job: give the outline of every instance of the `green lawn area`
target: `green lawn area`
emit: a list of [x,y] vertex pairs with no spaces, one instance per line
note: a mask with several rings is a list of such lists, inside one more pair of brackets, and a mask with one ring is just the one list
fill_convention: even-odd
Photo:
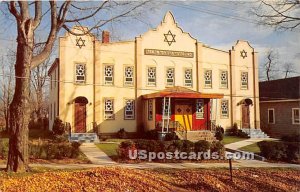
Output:
[[121,142],[130,140],[132,139],[126,139],[112,138],[108,138],[110,139],[106,139],[105,142],[112,142],[121,143]]
[[110,158],[115,159],[116,159],[118,155],[117,151],[118,147],[119,144],[115,143],[100,143],[95,145],[110,157]]
[[245,146],[241,148],[238,149],[240,150],[250,152],[252,152],[258,154],[260,153],[260,149],[257,144],[258,143],[253,143],[253,144]]
[[240,141],[245,140],[248,138],[243,138],[235,136],[224,136],[224,140],[223,138],[222,142],[224,145]]

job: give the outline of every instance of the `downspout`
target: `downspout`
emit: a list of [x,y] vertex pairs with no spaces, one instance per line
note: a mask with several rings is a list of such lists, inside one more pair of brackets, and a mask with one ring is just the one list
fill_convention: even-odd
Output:
[[232,83],[233,85],[232,80],[233,82],[232,77],[232,54],[230,49],[229,52],[229,58],[230,66],[229,64],[230,68],[230,114],[231,118],[230,119],[231,123],[231,127],[233,127],[233,98],[232,96],[233,92],[232,88],[233,90]]
[[199,77],[200,79],[199,74],[199,70],[198,72],[199,67],[198,64],[199,66],[198,59],[198,43],[197,40],[195,44],[196,46],[196,89],[199,93]]
[[[134,58],[135,58],[134,61],[135,59],[134,64],[134,72],[135,70],[134,76],[135,94],[135,106],[136,106],[135,108],[136,112],[139,107],[136,105],[138,104],[137,97],[137,38],[135,38],[135,46],[134,55],[135,53]],[[138,114],[140,113],[136,113],[136,131],[139,132],[142,130],[139,130],[139,118]]]
[[[96,44],[96,40],[94,36],[93,47],[93,131],[95,131],[95,126],[94,128],[95,124],[95,91],[96,87],[95,82],[95,63],[96,65],[95,58],[96,51],[95,48]],[[98,130],[97,131],[98,133]]]
[[256,79],[255,69],[256,71],[255,66],[255,53],[253,49],[252,55],[252,59],[253,75],[253,86],[254,102],[254,126],[255,130],[257,128],[256,123],[257,123],[256,116],[256,83],[255,79]]

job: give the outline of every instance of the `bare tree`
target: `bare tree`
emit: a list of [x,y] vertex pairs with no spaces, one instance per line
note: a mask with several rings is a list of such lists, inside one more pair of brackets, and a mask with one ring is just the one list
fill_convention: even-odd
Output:
[[273,79],[273,74],[275,70],[276,72],[275,68],[277,64],[278,55],[279,54],[274,51],[275,50],[270,49],[267,53],[267,56],[265,64],[264,63],[265,74],[268,81],[272,79]]
[[45,88],[47,76],[48,69],[50,66],[50,57],[43,62],[43,63],[39,65],[31,71],[31,76],[32,74],[31,81],[31,85],[33,89],[33,91],[31,97],[33,105],[34,108],[32,112],[36,115],[37,120],[42,129],[44,129],[43,125],[43,120],[46,116],[45,112],[46,112],[45,108],[46,106],[45,104],[47,103],[45,99]]
[[284,78],[288,78],[288,75],[292,72],[294,71],[294,63],[288,62],[283,65]]
[[252,12],[259,18],[259,23],[265,25],[273,27],[276,29],[291,30],[295,30],[293,29],[299,28],[300,24],[299,10],[300,6],[300,1],[298,0],[283,0],[271,1],[267,1],[261,0],[263,1],[259,1],[259,5],[258,6],[254,8]]
[[[93,30],[101,27],[113,20],[119,20],[128,17],[132,14],[135,14],[138,9],[145,5],[148,1],[136,1],[132,2],[118,1],[112,1],[90,2],[79,2],[65,1],[61,2],[51,1],[47,2],[37,1],[32,2],[22,1],[17,2],[16,1],[5,2],[9,11],[16,21],[17,35],[17,49],[15,69],[15,92],[10,107],[10,121],[9,132],[10,136],[9,143],[9,151],[7,165],[7,171],[24,171],[28,170],[28,146],[29,98],[30,80],[31,70],[41,64],[49,57],[60,29],[64,29],[75,35],[82,35],[89,33]],[[43,45],[42,51],[36,54],[33,51],[36,44],[35,37],[40,32],[45,30],[37,30],[45,17],[50,17],[50,28],[45,41],[41,42]],[[73,33],[69,27],[75,23],[80,25],[86,20],[97,16],[97,22],[89,30],[79,34]]]
[[8,130],[9,122],[9,107],[12,100],[13,94],[14,79],[13,76],[13,63],[10,63],[7,68],[7,65],[5,68],[4,60],[2,56],[1,67],[2,80],[1,83],[1,93],[2,93],[0,98],[1,104],[1,116],[3,116],[5,121],[5,128],[6,132]]

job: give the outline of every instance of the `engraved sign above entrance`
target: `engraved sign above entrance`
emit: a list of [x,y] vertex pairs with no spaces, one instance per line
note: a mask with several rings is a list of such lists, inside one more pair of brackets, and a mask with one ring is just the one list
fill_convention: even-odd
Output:
[[144,54],[147,55],[165,56],[176,57],[192,58],[194,57],[194,53],[193,52],[177,51],[164,50],[154,49],[144,49]]

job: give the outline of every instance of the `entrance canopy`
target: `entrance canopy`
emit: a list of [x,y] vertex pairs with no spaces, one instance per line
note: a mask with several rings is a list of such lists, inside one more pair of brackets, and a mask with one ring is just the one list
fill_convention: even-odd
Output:
[[224,96],[224,94],[211,93],[201,93],[184,87],[176,86],[175,87],[167,88],[161,91],[149,94],[143,95],[143,99],[162,98],[162,97],[179,98],[210,98],[214,99],[223,98]]
[[253,103],[251,99],[247,98],[246,99],[242,99],[241,101],[237,103],[237,106],[242,105],[253,105]]

